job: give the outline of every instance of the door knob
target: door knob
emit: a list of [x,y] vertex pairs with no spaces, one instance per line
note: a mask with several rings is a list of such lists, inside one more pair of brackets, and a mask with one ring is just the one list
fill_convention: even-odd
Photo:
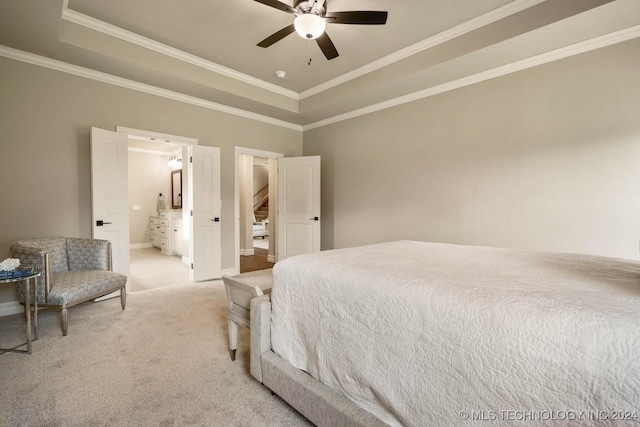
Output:
[[318,221],[322,218],[317,216],[315,217],[310,218],[310,220]]
[[97,220],[96,222],[96,226],[102,226],[108,224],[113,224],[110,222],[105,222],[102,220]]

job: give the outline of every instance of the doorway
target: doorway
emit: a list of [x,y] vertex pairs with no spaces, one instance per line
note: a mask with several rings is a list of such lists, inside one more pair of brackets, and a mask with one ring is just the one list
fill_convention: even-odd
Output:
[[174,179],[182,170],[182,150],[183,144],[166,138],[162,139],[129,134],[127,139],[128,147],[128,200],[130,208],[129,234],[130,242],[130,282],[132,292],[189,283],[188,256],[184,257],[182,208],[182,184]]
[[[235,258],[235,270],[239,273],[264,269],[272,267],[276,260],[276,234],[275,227],[276,223],[275,208],[277,201],[277,159],[284,157],[282,153],[271,152],[242,147],[235,147],[235,210],[237,214],[235,228],[236,243]],[[266,204],[266,216],[260,216],[259,209],[264,209]]]
[[[247,209],[252,217],[252,229],[242,231],[242,227],[247,225],[245,221],[241,221],[241,236],[245,233],[251,237],[252,247],[244,247],[241,239],[240,273],[248,272],[272,268],[275,262],[269,261],[270,223],[269,174],[269,159],[260,157],[252,156],[253,162],[251,173],[246,175],[241,167],[240,172],[240,188],[241,194],[245,186],[251,187],[252,199]],[[241,216],[243,211],[241,199]]]

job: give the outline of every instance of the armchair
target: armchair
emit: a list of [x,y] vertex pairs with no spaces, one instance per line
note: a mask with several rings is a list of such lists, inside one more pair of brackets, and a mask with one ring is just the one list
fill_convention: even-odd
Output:
[[[112,271],[111,242],[104,240],[57,237],[49,237],[17,241],[12,244],[11,249],[13,256],[20,259],[22,265],[32,267],[42,272],[41,276],[37,278],[35,287],[31,289],[31,297],[36,299],[39,307],[56,309],[60,311],[62,334],[66,337],[68,322],[68,308],[101,296],[120,290],[121,306],[124,311],[126,303],[126,275]],[[20,282],[17,286],[19,301],[24,304],[25,298],[25,284]]]
[[267,227],[267,221],[257,222],[256,220],[255,213],[253,216],[253,237],[262,237],[263,240],[267,234],[268,236]]

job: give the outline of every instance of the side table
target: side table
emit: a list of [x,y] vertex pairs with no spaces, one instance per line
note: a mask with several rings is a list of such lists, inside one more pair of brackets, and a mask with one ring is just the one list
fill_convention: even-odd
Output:
[[[34,288],[36,290],[36,278],[40,276],[42,272],[34,271],[32,274],[14,277],[0,277],[0,284],[7,284],[21,281],[25,281],[26,285],[25,308],[26,312],[27,332],[27,342],[16,346],[10,349],[6,349],[0,348],[0,355],[8,352],[32,354],[31,319],[30,288],[30,283],[32,279]],[[36,296],[34,304],[35,341],[38,339],[38,313],[37,298]],[[28,350],[19,350],[18,348],[26,345]]]

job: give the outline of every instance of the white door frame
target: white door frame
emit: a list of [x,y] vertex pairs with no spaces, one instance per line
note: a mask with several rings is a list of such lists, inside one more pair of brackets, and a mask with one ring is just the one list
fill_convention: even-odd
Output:
[[183,145],[199,145],[198,139],[174,135],[154,132],[152,131],[131,128],[120,126],[116,126],[116,132],[125,134],[129,137],[138,137],[153,140],[160,143],[177,143]]
[[[239,182],[240,178],[239,169],[239,165],[240,155],[249,155],[262,158],[275,159],[284,157],[285,154],[244,147],[236,146],[234,148],[234,223],[235,221],[234,230],[235,249],[234,258],[234,274],[240,274],[240,195]],[[269,233],[270,237],[274,233]]]

